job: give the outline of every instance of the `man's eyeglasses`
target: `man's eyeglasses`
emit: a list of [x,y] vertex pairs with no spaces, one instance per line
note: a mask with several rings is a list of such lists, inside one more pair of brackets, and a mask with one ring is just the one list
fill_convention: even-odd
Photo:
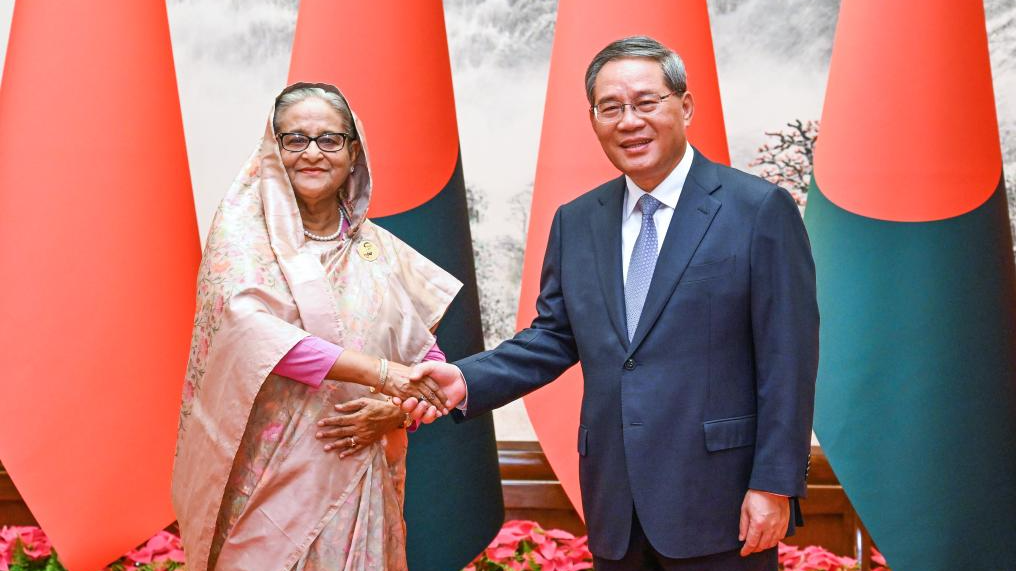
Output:
[[345,146],[346,140],[352,138],[348,133],[325,133],[315,137],[310,137],[304,134],[298,133],[285,132],[283,133],[278,133],[277,137],[282,148],[288,151],[295,152],[301,152],[307,149],[311,142],[315,142],[322,152],[336,152],[341,150]]
[[597,122],[609,124],[620,121],[623,116],[626,107],[631,107],[634,114],[640,117],[646,117],[655,113],[666,99],[674,94],[681,95],[684,91],[674,91],[661,95],[652,94],[641,96],[635,103],[624,103],[617,101],[606,101],[590,107]]

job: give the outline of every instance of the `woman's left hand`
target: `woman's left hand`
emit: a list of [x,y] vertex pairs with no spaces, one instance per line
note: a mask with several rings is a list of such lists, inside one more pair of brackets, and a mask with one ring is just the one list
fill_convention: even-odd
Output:
[[338,415],[323,419],[318,422],[319,429],[316,435],[318,439],[329,441],[324,447],[325,451],[336,450],[340,452],[339,457],[343,458],[381,439],[384,434],[400,427],[405,419],[405,415],[399,407],[385,401],[362,397],[335,406]]

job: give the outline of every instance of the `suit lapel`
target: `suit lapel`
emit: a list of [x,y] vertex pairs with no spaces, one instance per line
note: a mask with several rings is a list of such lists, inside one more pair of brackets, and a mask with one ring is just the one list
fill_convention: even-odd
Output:
[[599,208],[590,220],[598,276],[609,318],[614,330],[623,346],[627,347],[628,343],[624,313],[624,301],[621,258],[621,236],[622,206],[625,193],[625,180],[623,175],[608,185],[599,196]]
[[656,264],[645,304],[628,352],[629,356],[635,352],[659,317],[720,207],[721,203],[709,195],[720,186],[714,164],[696,150],[691,167],[666,235]]

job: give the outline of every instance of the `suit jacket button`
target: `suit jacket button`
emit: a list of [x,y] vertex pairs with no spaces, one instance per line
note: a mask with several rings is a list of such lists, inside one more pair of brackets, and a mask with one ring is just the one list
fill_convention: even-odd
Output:
[[636,365],[635,361],[634,360],[629,358],[624,362],[623,367],[625,370],[630,371],[634,369]]

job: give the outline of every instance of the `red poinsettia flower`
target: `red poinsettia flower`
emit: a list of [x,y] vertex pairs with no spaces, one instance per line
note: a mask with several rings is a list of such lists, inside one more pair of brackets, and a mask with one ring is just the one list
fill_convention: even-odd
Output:
[[33,526],[13,526],[0,529],[0,550],[8,554],[0,557],[9,565],[15,549],[19,543],[22,551],[28,558],[34,560],[48,558],[52,552],[52,547],[47,537],[40,528]]
[[819,546],[808,546],[803,549],[804,560],[798,567],[803,570],[826,571],[839,571],[843,568],[851,568],[856,566],[857,562],[853,558],[839,556]]
[[586,536],[576,537],[572,534],[561,530],[543,530],[536,522],[514,520],[505,523],[502,529],[495,539],[467,569],[467,571],[477,571],[481,569],[494,569],[528,571],[539,569],[543,571],[581,571],[592,568],[592,557],[588,549]]
[[160,562],[172,562],[185,563],[185,558],[180,538],[166,531],[161,531],[149,540],[141,547],[126,554],[127,561],[137,564],[148,564]]

